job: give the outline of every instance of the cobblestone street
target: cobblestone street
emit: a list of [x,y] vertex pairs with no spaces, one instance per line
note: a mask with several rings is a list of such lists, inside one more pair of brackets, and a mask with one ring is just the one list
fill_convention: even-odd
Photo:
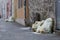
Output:
[[37,34],[33,33],[30,29],[21,25],[17,23],[11,22],[6,22],[0,19],[0,40],[60,40],[60,36],[58,36],[54,34]]

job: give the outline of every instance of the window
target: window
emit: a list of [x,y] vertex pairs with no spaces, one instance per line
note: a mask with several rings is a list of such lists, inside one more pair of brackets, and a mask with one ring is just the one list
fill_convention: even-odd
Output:
[[18,8],[21,8],[22,6],[22,0],[18,0]]

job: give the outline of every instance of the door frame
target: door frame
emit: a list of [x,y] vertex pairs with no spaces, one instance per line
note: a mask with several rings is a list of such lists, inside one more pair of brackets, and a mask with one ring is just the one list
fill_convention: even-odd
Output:
[[54,29],[56,30],[54,31],[56,32],[60,32],[60,30],[55,29],[58,28],[57,27],[57,0],[55,0],[55,11],[56,21],[56,25]]
[[27,21],[29,18],[29,1],[28,0],[24,0],[26,1],[25,13],[25,26],[29,26],[27,24],[28,21]]

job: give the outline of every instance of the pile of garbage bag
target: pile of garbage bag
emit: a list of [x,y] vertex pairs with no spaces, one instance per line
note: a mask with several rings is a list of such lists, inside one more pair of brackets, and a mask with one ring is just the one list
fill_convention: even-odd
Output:
[[53,20],[54,19],[50,18],[45,19],[47,20],[37,21],[32,25],[32,29],[34,32],[41,33],[51,33],[53,26]]
[[12,16],[7,19],[4,20],[7,22],[13,22],[14,20],[14,18]]

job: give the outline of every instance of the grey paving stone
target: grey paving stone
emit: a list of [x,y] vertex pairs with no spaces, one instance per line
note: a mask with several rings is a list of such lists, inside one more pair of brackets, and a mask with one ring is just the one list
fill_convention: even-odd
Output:
[[[60,40],[60,36],[53,34],[35,34],[31,31],[29,30],[31,29],[26,29],[27,28],[26,26],[26,28],[25,27],[21,25],[14,22],[5,22],[2,20],[0,20],[0,26],[1,24],[0,29],[0,40]],[[25,29],[27,30],[25,30],[24,31],[24,27]]]

